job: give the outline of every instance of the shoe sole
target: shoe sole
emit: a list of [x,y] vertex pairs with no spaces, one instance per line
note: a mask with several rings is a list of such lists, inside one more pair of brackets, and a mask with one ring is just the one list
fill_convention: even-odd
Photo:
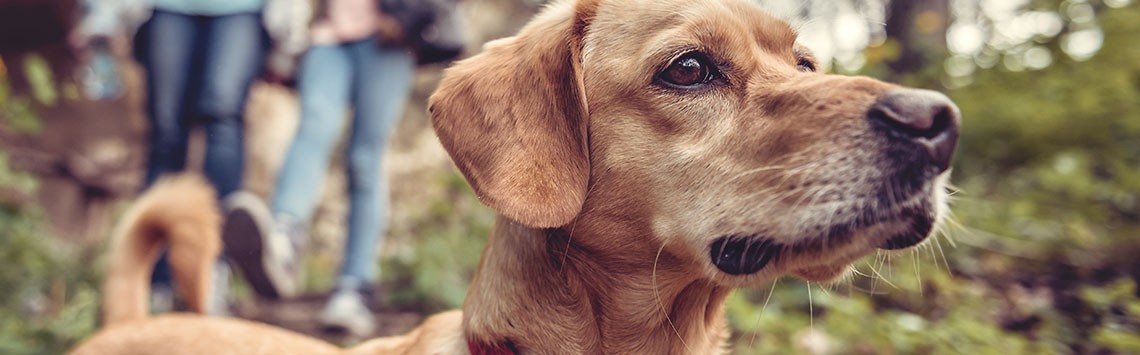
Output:
[[285,275],[278,275],[266,266],[265,254],[266,250],[267,226],[260,226],[257,219],[248,208],[236,207],[228,214],[223,230],[223,239],[225,246],[225,253],[236,265],[241,271],[247,282],[255,292],[264,297],[271,299],[278,299],[291,296],[293,292],[279,288],[282,283],[276,280],[284,280]]
[[375,329],[375,327],[363,326],[354,326],[348,323],[351,322],[340,322],[327,319],[319,319],[320,329],[323,333],[330,335],[341,337],[347,336],[358,337],[372,337]]

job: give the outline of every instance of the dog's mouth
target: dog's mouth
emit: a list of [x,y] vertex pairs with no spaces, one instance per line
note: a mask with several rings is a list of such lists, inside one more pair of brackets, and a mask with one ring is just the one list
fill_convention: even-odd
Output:
[[[870,212],[844,222],[831,225],[826,231],[817,235],[801,236],[796,243],[782,243],[771,237],[761,233],[734,234],[719,236],[709,244],[709,259],[718,270],[730,275],[750,275],[775,265],[797,265],[791,272],[808,280],[829,280],[842,273],[850,262],[877,249],[890,250],[904,249],[919,244],[931,234],[936,217],[932,206],[925,202],[910,208],[901,208],[886,216],[880,216]],[[839,250],[850,250],[852,245],[864,245],[854,256],[851,251],[843,252]]]

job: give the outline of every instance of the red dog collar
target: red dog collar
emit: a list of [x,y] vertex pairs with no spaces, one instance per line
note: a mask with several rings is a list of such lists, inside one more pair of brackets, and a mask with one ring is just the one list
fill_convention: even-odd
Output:
[[487,344],[472,340],[468,340],[468,347],[471,355],[517,355],[517,351],[512,342],[508,341],[506,343],[492,344]]

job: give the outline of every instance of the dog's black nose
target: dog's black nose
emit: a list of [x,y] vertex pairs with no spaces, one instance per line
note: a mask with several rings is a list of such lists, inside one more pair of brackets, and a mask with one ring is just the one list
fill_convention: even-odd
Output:
[[921,145],[926,151],[932,164],[943,170],[948,168],[956,146],[959,132],[960,116],[958,107],[946,96],[935,91],[914,89],[896,89],[888,92],[879,98],[867,113],[868,118],[884,123],[894,132]]

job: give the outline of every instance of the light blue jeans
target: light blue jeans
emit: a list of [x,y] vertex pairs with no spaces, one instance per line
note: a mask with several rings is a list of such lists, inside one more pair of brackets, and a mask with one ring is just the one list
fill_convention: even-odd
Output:
[[382,167],[382,160],[391,131],[402,114],[410,92],[414,70],[414,56],[404,47],[387,47],[370,38],[336,45],[317,45],[310,48],[302,60],[298,76],[298,87],[301,109],[301,119],[278,179],[272,205],[273,214],[280,220],[309,221],[317,204],[332,152],[346,122],[347,108],[351,105],[354,109],[345,159],[350,205],[346,242],[338,285],[372,283],[376,274],[376,247],[386,230],[388,215],[388,181]]

